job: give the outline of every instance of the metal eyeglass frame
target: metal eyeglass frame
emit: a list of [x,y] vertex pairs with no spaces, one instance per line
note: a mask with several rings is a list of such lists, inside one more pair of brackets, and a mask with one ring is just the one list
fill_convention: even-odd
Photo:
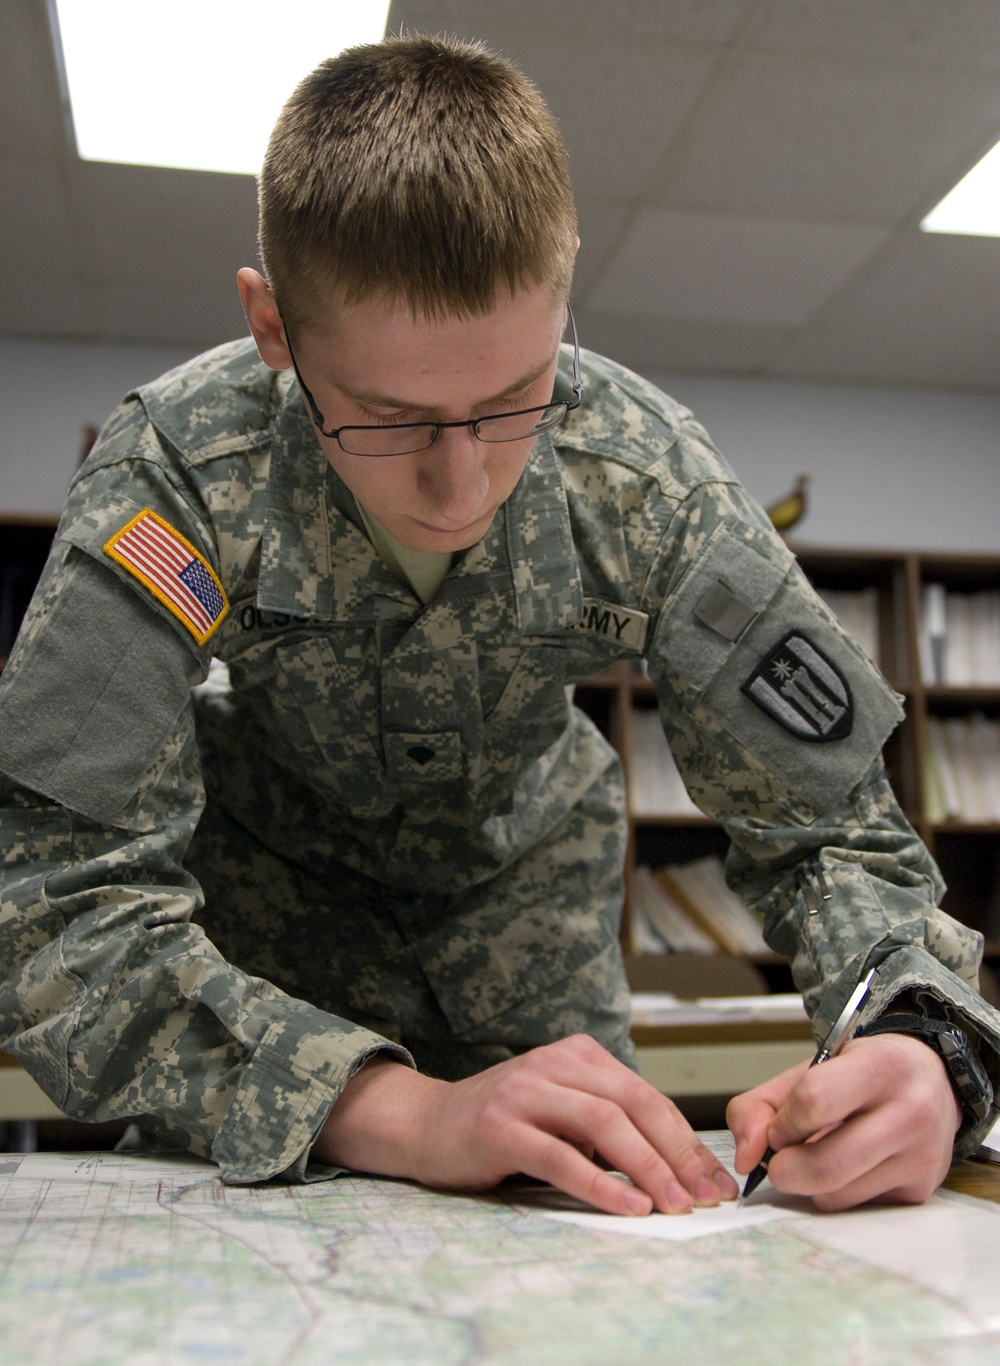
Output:
[[[312,421],[323,436],[336,440],[344,452],[364,458],[391,458],[428,449],[437,441],[441,431],[447,428],[469,427],[476,438],[486,444],[503,444],[510,441],[523,440],[554,428],[563,422],[567,414],[578,406],[582,399],[583,383],[580,367],[580,350],[576,325],[571,308],[567,305],[568,318],[572,330],[574,350],[573,367],[573,399],[552,402],[527,409],[498,414],[489,414],[479,418],[460,421],[428,423],[345,425],[337,429],[324,428],[324,417],[302,377],[287,334],[285,339],[298,384],[309,408]],[[341,433],[355,431],[403,431],[421,429],[433,433],[425,444],[406,451],[382,452],[360,452],[348,450],[341,439]],[[504,420],[546,411],[555,408],[563,409],[552,422],[520,437],[505,437],[493,440],[480,434],[479,425],[498,419]]]

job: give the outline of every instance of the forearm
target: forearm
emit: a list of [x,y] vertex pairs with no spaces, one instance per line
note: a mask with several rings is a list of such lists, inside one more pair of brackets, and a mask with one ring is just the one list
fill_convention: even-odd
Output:
[[190,917],[198,902],[198,889],[175,861],[176,848],[184,843],[184,829],[161,826],[137,836],[98,827],[22,790],[8,796],[0,814],[6,863],[0,887],[0,959],[6,967],[0,990],[0,1036],[66,1113],[89,1120],[136,1116],[166,1140],[217,1160],[227,1180],[260,1180],[292,1169],[300,1175],[310,1143],[348,1078],[365,1059],[383,1048],[406,1060],[406,1053],[366,1030],[292,998],[224,961]]
[[[789,957],[797,986],[802,990],[819,1035],[825,1034],[865,967],[880,968],[866,1018],[874,1018],[896,1002],[926,990],[979,1044],[980,1055],[995,1084],[1000,1076],[1000,1016],[978,993],[981,937],[940,910],[936,902],[943,888],[933,861],[903,815],[878,765],[844,803],[812,824],[761,831],[748,828],[736,830],[728,871],[735,886],[765,914],[765,933],[771,946]],[[979,1128],[962,1135],[962,1152],[979,1140]],[[807,861],[811,854],[821,859],[822,879]]]

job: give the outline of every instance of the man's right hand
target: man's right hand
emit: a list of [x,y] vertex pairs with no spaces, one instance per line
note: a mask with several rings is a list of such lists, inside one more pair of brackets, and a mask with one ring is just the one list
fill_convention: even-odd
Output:
[[[312,1148],[312,1157],[323,1162],[387,1176],[407,1178],[437,1189],[487,1189],[518,1172],[538,1178],[609,1214],[687,1213],[695,1206],[714,1206],[739,1194],[735,1182],[698,1138],[673,1104],[589,1037],[580,1034],[530,1051],[456,1083],[426,1077],[397,1062],[377,1057],[362,1068],[345,1087]],[[601,1162],[631,1179],[632,1185],[620,1180],[593,1159],[599,1154]]]

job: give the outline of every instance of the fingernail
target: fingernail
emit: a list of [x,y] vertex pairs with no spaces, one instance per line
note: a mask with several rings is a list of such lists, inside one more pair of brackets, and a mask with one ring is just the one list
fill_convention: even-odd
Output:
[[646,1215],[650,1212],[652,1205],[650,1197],[635,1188],[627,1188],[625,1192],[625,1203],[630,1214],[639,1215]]
[[733,1199],[739,1192],[739,1185],[727,1171],[720,1169],[713,1174],[712,1179],[722,1199]]
[[667,1196],[668,1209],[673,1213],[687,1213],[691,1211],[692,1207],[691,1195],[675,1180],[668,1185]]
[[702,1176],[696,1183],[694,1194],[696,1203],[701,1206],[708,1206],[713,1207],[718,1204],[720,1196],[719,1190],[715,1183],[708,1176]]

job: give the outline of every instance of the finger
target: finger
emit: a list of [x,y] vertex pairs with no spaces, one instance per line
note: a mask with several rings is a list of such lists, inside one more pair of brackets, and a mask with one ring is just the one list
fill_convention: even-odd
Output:
[[841,1125],[851,1115],[875,1105],[884,1096],[885,1081],[865,1058],[845,1049],[844,1053],[819,1067],[809,1068],[802,1074],[777,1112],[768,1132],[769,1145],[776,1151],[794,1144],[800,1144],[822,1132]]
[[734,1137],[736,1146],[734,1164],[738,1173],[747,1174],[760,1162],[768,1145],[768,1133],[777,1112],[798,1080],[808,1068],[809,1063],[802,1063],[788,1069],[758,1086],[731,1099],[726,1109],[726,1122]]
[[558,1141],[568,1141],[577,1152],[581,1135],[586,1134],[609,1166],[627,1176],[636,1187],[648,1194],[655,1208],[666,1213],[689,1212],[694,1203],[706,1205],[718,1204],[721,1192],[703,1172],[695,1181],[693,1191],[680,1181],[673,1164],[660,1153],[615,1102],[581,1092],[564,1091],[555,1093],[553,1108],[534,1116],[536,1124]]
[[647,1215],[652,1211],[653,1202],[648,1193],[600,1168],[590,1161],[572,1144],[543,1133],[525,1124],[515,1137],[521,1156],[518,1163],[521,1170],[608,1214],[633,1217]]
[[858,1115],[815,1141],[792,1144],[781,1148],[769,1162],[768,1174],[775,1188],[790,1194],[806,1195],[813,1198],[830,1196],[856,1186],[869,1174],[891,1159],[898,1144],[889,1137],[877,1117],[870,1115]]
[[878,1198],[906,1203],[919,1203],[930,1196],[947,1174],[951,1156],[950,1144],[938,1142],[918,1129],[911,1130],[911,1140],[900,1147],[898,1127],[886,1125],[884,1114],[874,1110],[852,1118],[822,1139],[784,1149],[769,1164],[769,1174],[777,1190],[810,1196],[817,1208],[828,1212],[842,1209]]
[[838,1212],[869,1201],[880,1200],[885,1202],[918,1204],[928,1199],[946,1176],[950,1163],[950,1155],[942,1155],[937,1163],[929,1163],[918,1147],[904,1152],[893,1152],[883,1160],[870,1166],[854,1179],[832,1190],[815,1192],[811,1198],[816,1208],[824,1212]]
[[674,1104],[669,1099],[636,1078],[639,1084],[634,1091],[627,1091],[622,1100],[622,1110],[653,1152],[669,1165],[677,1179],[699,1205],[716,1205],[720,1199],[736,1199],[738,1187],[717,1156],[697,1136]]
[[[568,1089],[582,1092],[611,1102],[621,1110],[653,1149],[668,1163],[676,1178],[698,1203],[717,1203],[719,1198],[734,1199],[739,1189],[715,1154],[702,1143],[672,1102],[587,1036],[574,1036],[538,1053],[547,1055],[544,1060],[553,1077]],[[616,1160],[603,1145],[598,1135],[589,1136],[605,1158],[616,1165]]]

